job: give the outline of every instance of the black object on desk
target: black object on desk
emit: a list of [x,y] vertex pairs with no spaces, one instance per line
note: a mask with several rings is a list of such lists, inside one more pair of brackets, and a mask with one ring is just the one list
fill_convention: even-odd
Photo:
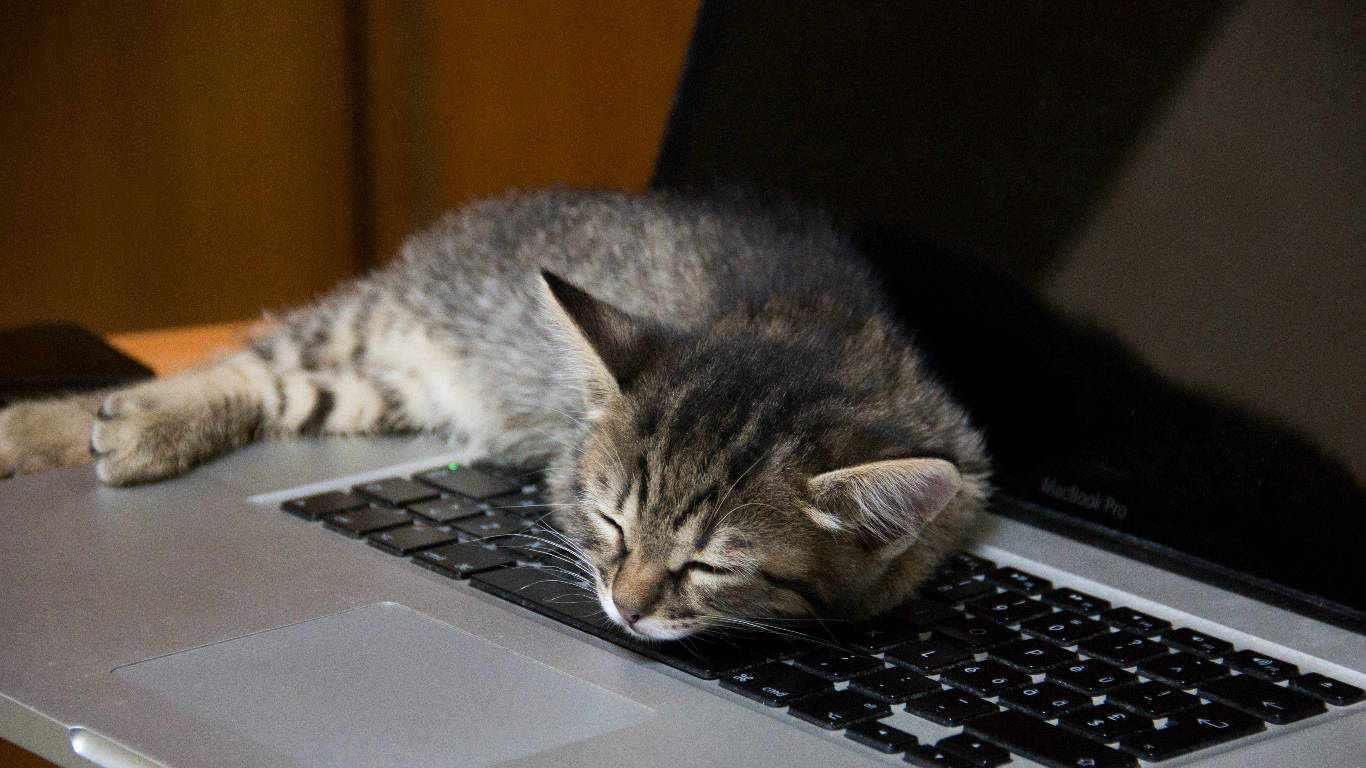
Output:
[[153,377],[153,372],[144,365],[107,344],[101,337],[77,326],[66,324],[44,324],[0,330],[0,407],[22,400],[70,392],[76,392],[126,384]]

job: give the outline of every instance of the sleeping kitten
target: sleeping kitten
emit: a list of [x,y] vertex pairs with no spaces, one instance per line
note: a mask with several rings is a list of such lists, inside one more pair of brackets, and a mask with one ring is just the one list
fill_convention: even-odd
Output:
[[70,463],[89,446],[100,479],[115,486],[169,478],[260,438],[301,434],[440,433],[467,456],[525,468],[548,467],[558,526],[607,615],[631,636],[672,640],[705,629],[808,616],[860,618],[892,608],[952,549],[985,501],[989,468],[980,435],[924,366],[849,244],[818,218],[793,210],[765,210],[739,197],[712,201],[556,190],[490,200],[448,216],[409,240],[394,263],[278,320],[250,349],[198,370],[95,396],[22,404],[0,412],[0,475]]

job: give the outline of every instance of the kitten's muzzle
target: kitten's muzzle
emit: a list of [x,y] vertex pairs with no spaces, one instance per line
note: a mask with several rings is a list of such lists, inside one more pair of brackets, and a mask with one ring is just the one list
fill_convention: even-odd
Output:
[[613,603],[622,619],[630,628],[634,628],[635,624],[642,618],[641,610],[637,607],[623,604],[622,602],[614,598]]

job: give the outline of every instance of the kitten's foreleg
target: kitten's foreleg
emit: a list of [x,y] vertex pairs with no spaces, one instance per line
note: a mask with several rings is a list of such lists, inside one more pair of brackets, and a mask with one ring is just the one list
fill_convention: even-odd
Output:
[[127,485],[178,476],[199,464],[242,447],[260,438],[307,434],[361,434],[398,431],[404,428],[400,405],[387,395],[381,384],[358,371],[339,368],[281,370],[254,350],[235,354],[214,365],[135,386],[109,395],[97,411],[90,439],[90,452],[95,456],[97,476],[110,485]]
[[110,485],[128,485],[180,475],[199,463],[248,444],[260,434],[268,394],[274,377],[266,366],[251,353],[240,353],[208,366],[130,387],[110,394],[96,412],[89,440],[89,452],[95,457],[97,476]]
[[481,455],[524,460],[533,453],[517,437],[538,432],[540,424],[507,419],[499,394],[481,385],[473,367],[462,358],[449,337],[437,337],[423,320],[401,302],[386,300],[374,283],[363,283],[282,319],[248,349],[201,368],[108,393],[100,400],[59,400],[24,405],[0,412],[0,475],[81,463],[95,456],[97,476],[110,485],[129,485],[177,476],[202,463],[262,438],[313,434],[346,435],[423,432],[447,435],[454,445]]
[[273,360],[255,349],[231,355],[207,366],[125,388],[14,404],[0,411],[0,477],[96,462],[97,475],[110,485],[127,485],[181,475],[196,465],[264,437],[297,434],[357,434],[426,426],[406,424],[396,401],[361,373],[336,364],[305,370],[292,361]]

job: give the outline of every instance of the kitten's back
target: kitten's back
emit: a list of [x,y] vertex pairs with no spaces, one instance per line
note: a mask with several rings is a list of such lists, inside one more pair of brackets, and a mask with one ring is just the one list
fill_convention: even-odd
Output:
[[508,290],[527,290],[541,270],[549,270],[630,314],[676,326],[693,327],[729,304],[787,298],[793,301],[834,303],[861,312],[879,312],[882,302],[868,270],[853,255],[853,249],[820,213],[735,192],[721,197],[689,198],[661,192],[638,196],[604,191],[566,189],[511,195],[484,201],[449,215],[409,241],[403,252],[408,270],[418,273],[417,281],[454,303],[478,303]]

